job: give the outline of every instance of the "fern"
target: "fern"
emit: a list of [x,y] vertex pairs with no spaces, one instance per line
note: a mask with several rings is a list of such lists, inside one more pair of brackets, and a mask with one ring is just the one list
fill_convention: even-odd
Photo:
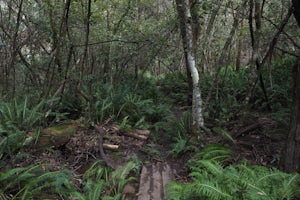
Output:
[[[42,194],[53,195],[58,194],[67,198],[70,193],[75,193],[76,191],[70,181],[71,176],[70,172],[66,170],[58,171],[51,172],[43,171],[41,166],[38,163],[37,165],[33,165],[23,168],[17,168],[11,169],[1,174],[0,179],[0,184],[3,193],[14,194],[14,198],[19,199],[34,199],[38,198]],[[46,188],[47,192],[45,193]]]
[[223,163],[224,162],[230,160],[232,157],[232,153],[230,149],[226,147],[220,145],[212,144],[214,145],[209,145],[203,149],[199,152],[194,155],[192,160],[190,161],[193,162],[193,160],[201,160],[199,159],[206,160],[212,160]]
[[44,115],[41,111],[42,107],[45,105],[45,101],[42,101],[36,105],[32,107],[28,104],[28,99],[26,96],[23,102],[19,102],[15,99],[11,102],[5,103],[7,102],[5,102],[0,105],[0,110],[1,122],[4,127],[9,128],[5,126],[6,121],[7,122],[11,122],[12,123],[21,130],[27,130],[31,129],[31,128],[42,120]]
[[9,155],[13,154],[21,148],[21,147],[27,143],[24,143],[25,139],[25,132],[31,129],[35,126],[41,125],[44,116],[42,112],[42,108],[45,104],[45,101],[42,101],[36,105],[32,106],[29,105],[28,97],[25,97],[24,101],[18,101],[15,99],[10,102],[0,102],[0,136],[3,138],[0,142],[0,154]]
[[[287,174],[276,169],[271,169],[261,166],[253,166],[249,165],[245,162],[224,167],[221,162],[215,160],[215,158],[222,154],[226,155],[230,151],[214,145],[206,148],[201,152],[195,155],[193,159],[188,163],[192,171],[190,175],[192,181],[190,183],[184,184],[177,182],[171,182],[168,188],[169,199],[187,200],[194,199],[231,199],[236,200],[243,199],[247,200],[260,199],[291,199],[295,198],[299,189],[298,185],[300,178],[298,174]],[[201,157],[205,157],[206,159],[200,161]],[[215,151],[219,149],[223,151]]]
[[184,191],[184,184],[182,184],[178,182],[171,182],[167,185],[168,195],[168,199],[171,200],[183,200],[184,198],[183,199]]
[[198,196],[203,196],[213,200],[226,199],[231,199],[231,195],[227,194],[219,187],[217,183],[212,182],[202,183],[197,183],[197,182],[193,184],[189,187],[192,189],[191,192]]
[[88,179],[85,184],[84,191],[84,192],[86,195],[82,197],[86,200],[96,200],[100,199],[101,195],[106,184],[107,183],[103,180],[99,180],[96,182],[95,182],[90,179]]
[[109,179],[110,174],[112,171],[111,169],[107,167],[103,167],[101,160],[98,160],[93,163],[85,173],[84,175],[84,179],[88,179],[93,178],[97,180],[101,180],[102,178],[106,183]]
[[[80,199],[96,200],[100,199],[116,199],[116,200],[120,199],[122,190],[126,184],[130,181],[136,180],[135,177],[129,176],[132,173],[136,173],[140,170],[141,164],[139,160],[135,157],[131,157],[133,158],[128,162],[121,168],[117,169],[113,171],[109,168],[103,167],[100,161],[97,161],[91,165],[84,175],[84,186],[82,194],[75,193],[74,196]],[[109,188],[112,192],[111,196],[107,196],[101,197],[101,196],[105,188]]]

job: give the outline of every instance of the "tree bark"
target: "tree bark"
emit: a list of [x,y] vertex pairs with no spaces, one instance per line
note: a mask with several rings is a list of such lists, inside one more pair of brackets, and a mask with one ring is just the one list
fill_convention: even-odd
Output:
[[290,172],[300,172],[300,57],[297,62],[294,66],[293,73],[294,82],[293,97],[293,104],[291,118],[290,131],[289,129],[288,137],[284,151],[282,166],[285,171]]
[[205,126],[202,114],[202,105],[201,107],[202,102],[200,89],[199,84],[199,76],[198,71],[196,67],[195,61],[195,57],[193,51],[193,41],[192,16],[191,16],[189,0],[176,0],[176,3],[178,14],[180,21],[181,33],[184,50],[185,56],[187,63],[187,69],[190,73],[189,75],[192,79],[193,88],[192,109],[193,122],[192,124],[193,132],[201,133],[201,127]]
[[[294,66],[293,75],[294,80],[293,95],[293,105],[292,109],[290,129],[288,135],[286,146],[283,152],[282,165],[283,169],[288,172],[300,172],[300,58],[299,56],[297,62]],[[294,11],[294,15],[296,19],[299,26],[300,28],[300,1],[298,0],[293,0]]]

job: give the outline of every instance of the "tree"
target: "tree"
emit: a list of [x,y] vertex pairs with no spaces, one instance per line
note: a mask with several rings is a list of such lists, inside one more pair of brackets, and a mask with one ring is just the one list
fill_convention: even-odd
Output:
[[204,124],[202,113],[202,109],[201,102],[202,102],[200,89],[199,84],[199,76],[198,71],[196,67],[195,60],[195,56],[193,50],[195,49],[196,41],[192,38],[196,36],[193,34],[193,30],[192,26],[193,20],[191,13],[189,0],[176,0],[177,10],[180,22],[180,27],[182,40],[187,67],[188,74],[192,79],[192,89],[193,93],[192,98],[192,110],[193,122],[192,124],[193,128],[193,132],[200,132]]
[[[300,172],[300,56],[299,56],[293,68],[293,77],[294,81],[293,92],[293,105],[292,109],[290,129],[288,134],[288,138],[286,144],[286,146],[283,153],[282,166],[285,171],[290,172]],[[298,0],[293,0],[294,12],[294,16],[296,19],[299,26],[300,28],[300,1]]]

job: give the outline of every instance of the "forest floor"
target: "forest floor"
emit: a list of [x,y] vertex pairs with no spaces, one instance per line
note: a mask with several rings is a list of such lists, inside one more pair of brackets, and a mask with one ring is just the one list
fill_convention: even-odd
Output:
[[[189,168],[185,165],[192,156],[194,151],[187,151],[175,158],[170,152],[171,147],[170,142],[162,135],[153,135],[158,134],[138,130],[134,130],[126,133],[119,130],[118,126],[113,124],[103,126],[105,131],[104,140],[105,144],[117,145],[115,150],[105,150],[108,159],[116,168],[122,166],[134,155],[143,163],[144,168],[137,182],[133,182],[124,193],[128,199],[137,199],[140,191],[145,190],[149,192],[157,193],[150,185],[148,189],[142,189],[138,181],[142,181],[143,185],[147,184],[140,178],[152,170],[160,169],[158,179],[162,180],[163,173],[167,173],[165,180],[178,180],[184,182],[189,181]],[[282,135],[276,137],[264,134],[277,126],[276,122],[261,114],[253,113],[248,116],[238,116],[227,123],[227,128],[232,134],[233,141],[228,141],[218,134],[213,133],[207,136],[206,142],[213,143],[224,144],[229,142],[234,155],[231,163],[236,163],[246,159],[252,164],[257,164],[270,167],[278,167],[280,151],[284,145]],[[45,163],[44,167],[50,170],[60,170],[64,168],[71,170],[76,177],[82,177],[84,173],[94,161],[101,158],[99,151],[99,132],[94,129],[78,129],[76,133],[64,144],[55,148],[51,147],[42,149],[34,148],[35,147],[23,149],[22,152],[7,161],[6,168],[23,167],[36,163]],[[155,177],[149,180],[153,183],[159,182]],[[163,196],[165,191],[164,183],[161,188]],[[208,124],[208,128],[212,128],[213,124]],[[139,135],[143,137],[133,137],[132,135]],[[158,198],[153,197],[154,200]]]

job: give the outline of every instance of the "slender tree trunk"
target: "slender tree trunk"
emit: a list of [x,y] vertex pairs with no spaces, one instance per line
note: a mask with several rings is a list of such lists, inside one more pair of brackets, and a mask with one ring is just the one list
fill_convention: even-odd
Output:
[[216,87],[218,80],[218,76],[222,67],[223,67],[224,63],[225,59],[226,61],[226,56],[228,56],[228,53],[230,45],[231,44],[235,34],[236,32],[237,27],[238,29],[238,25],[239,19],[235,17],[232,28],[224,46],[221,54],[218,60],[217,66],[216,68],[216,72],[212,81],[212,85],[208,93],[205,103],[205,108],[207,109],[212,96],[212,93]]
[[204,122],[202,114],[202,105],[201,107],[202,102],[199,84],[199,76],[198,71],[195,64],[195,57],[193,53],[193,43],[192,20],[192,16],[191,16],[189,0],[176,0],[177,9],[180,20],[181,33],[182,37],[183,44],[185,56],[188,65],[187,66],[187,71],[191,71],[189,75],[192,79],[193,89],[192,113],[193,119],[193,124],[192,131],[195,132],[200,133],[201,129],[204,125]]
[[[16,72],[15,63],[15,58],[17,55],[19,48],[17,44],[17,39],[20,25],[22,9],[23,5],[23,0],[20,1],[18,12],[17,15],[17,19],[15,28],[14,33],[12,44],[12,53],[10,62],[8,68],[7,74],[7,79],[8,81],[9,74],[9,70],[12,69],[13,71],[13,80],[12,97],[16,96],[15,95],[16,85]],[[7,83],[7,87],[8,89],[8,85]]]
[[208,70],[212,70],[212,65],[214,64],[210,61],[212,60],[211,57],[212,54],[211,47],[213,36],[213,31],[214,25],[218,15],[220,9],[222,4],[222,1],[218,1],[217,5],[215,5],[215,7],[212,12],[207,24],[206,31],[205,29],[205,33],[203,36],[203,42],[202,46],[206,47],[202,49],[201,55],[203,55],[203,71]]
[[[184,26],[185,22],[185,16],[184,18],[185,9],[183,5],[183,1],[185,0],[176,0],[176,7],[179,18],[180,24],[180,29],[182,42],[185,47],[185,42],[186,42],[184,38],[186,37],[186,30]],[[185,61],[186,71],[188,82],[188,87],[187,102],[188,105],[192,105],[192,99],[193,93],[192,95],[193,87],[193,80],[192,80],[190,68],[188,67],[189,63],[188,62],[187,55],[186,51],[184,51]]]
[[241,61],[243,49],[243,43],[244,31],[245,33],[244,28],[244,17],[243,19],[244,12],[244,8],[242,8],[241,11],[242,18],[240,24],[240,29],[238,37],[237,48],[237,52],[235,66],[235,70],[238,71],[239,71],[239,70],[241,66]]
[[92,97],[84,92],[81,86],[82,86],[84,71],[86,65],[87,67],[88,59],[88,47],[90,30],[90,26],[91,8],[91,0],[88,0],[87,14],[86,23],[85,43],[84,50],[80,65],[79,74],[79,80],[77,86],[77,90],[85,99],[87,101],[90,103],[90,107],[89,114],[91,114],[92,108]]
[[[249,85],[248,92],[245,98],[244,103],[245,106],[248,106],[249,102],[250,99],[255,88],[256,82],[257,84],[257,79],[255,79],[255,65],[258,79],[260,83],[260,86],[262,90],[267,104],[267,108],[271,111],[271,107],[265,86],[261,71],[260,52],[261,27],[261,23],[262,11],[264,2],[260,0],[250,0],[250,7],[249,22],[250,36],[251,34],[252,50],[253,50],[252,55],[251,67],[251,71],[249,75]],[[254,29],[253,23],[252,16],[253,18],[253,9],[254,11],[255,27]]]

